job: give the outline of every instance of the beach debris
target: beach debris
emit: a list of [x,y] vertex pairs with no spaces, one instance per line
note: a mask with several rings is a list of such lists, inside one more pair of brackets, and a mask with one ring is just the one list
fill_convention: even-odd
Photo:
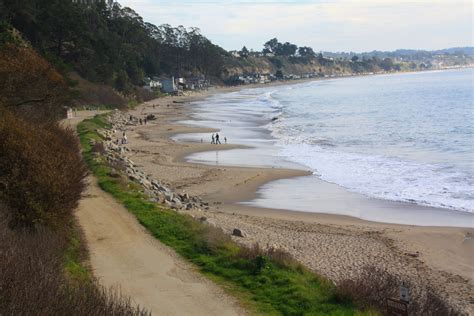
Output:
[[234,236],[241,237],[243,237],[241,238],[246,237],[246,235],[241,229],[235,228],[234,227],[232,234]]
[[412,253],[414,252],[406,252],[405,255],[416,258],[419,257],[419,253],[417,250],[416,252]]

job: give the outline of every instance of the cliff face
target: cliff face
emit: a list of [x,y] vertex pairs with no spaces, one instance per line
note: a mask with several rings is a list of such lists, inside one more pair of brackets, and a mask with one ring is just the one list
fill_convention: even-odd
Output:
[[344,62],[337,62],[327,59],[318,60],[317,58],[278,57],[256,57],[250,56],[246,58],[236,58],[226,57],[223,74],[223,78],[225,79],[240,75],[256,73],[265,74],[274,74],[279,70],[284,74],[291,74],[300,75],[310,73],[337,74],[351,73],[352,71],[350,67]]

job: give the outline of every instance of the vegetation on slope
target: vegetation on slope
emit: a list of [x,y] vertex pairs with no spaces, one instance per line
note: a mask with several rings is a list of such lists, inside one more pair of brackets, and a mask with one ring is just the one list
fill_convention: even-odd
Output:
[[139,186],[131,182],[118,171],[107,164],[105,158],[93,150],[91,140],[102,141],[96,130],[109,127],[105,116],[97,116],[92,119],[84,121],[78,126],[84,157],[89,167],[97,178],[101,188],[111,194],[127,208],[153,235],[185,258],[197,265],[201,271],[212,279],[224,285],[250,307],[261,313],[291,315],[348,315],[361,314],[349,298],[342,299],[337,294],[337,290],[331,282],[309,271],[285,253],[274,249],[263,250],[258,247],[246,249],[233,242],[229,236],[219,229],[199,222],[189,216],[164,208],[156,203],[149,202]]
[[73,70],[89,81],[108,84],[125,94],[132,94],[134,85],[142,85],[144,77],[163,74],[178,75],[204,74],[217,77],[221,71],[223,50],[212,43],[200,33],[199,29],[195,28],[186,29],[182,26],[174,28],[166,24],[159,26],[144,22],[142,18],[130,8],[123,8],[116,2],[111,7],[102,2],[86,5],[71,1],[57,0],[0,0],[0,18],[3,24],[8,23],[20,31],[36,50],[61,69],[65,71]]
[[0,45],[0,310],[0,314],[17,315],[147,315],[146,311],[132,305],[128,299],[113,291],[106,290],[94,281],[86,267],[82,264],[85,254],[73,214],[84,188],[84,180],[87,170],[80,153],[79,143],[73,130],[64,130],[57,122],[70,98],[67,92],[67,86],[61,75],[54,70],[51,65],[26,45],[12,32],[7,44]]

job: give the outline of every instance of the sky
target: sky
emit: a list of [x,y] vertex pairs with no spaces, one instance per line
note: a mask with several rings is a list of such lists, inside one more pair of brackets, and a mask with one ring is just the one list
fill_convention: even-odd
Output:
[[198,27],[207,38],[227,50],[239,50],[245,45],[248,49],[261,50],[265,42],[275,37],[281,42],[289,41],[300,46],[310,46],[316,51],[345,51],[362,52],[376,50],[390,51],[401,48],[430,50],[474,45],[473,30],[473,16],[474,0],[291,0],[221,0],[117,0],[121,5],[130,7],[142,16],[145,21],[158,25],[167,23],[173,26]]

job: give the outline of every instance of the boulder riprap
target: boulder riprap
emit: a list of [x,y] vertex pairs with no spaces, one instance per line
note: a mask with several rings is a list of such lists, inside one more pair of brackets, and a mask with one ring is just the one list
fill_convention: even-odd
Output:
[[[117,132],[124,132],[131,127],[139,125],[139,119],[128,115],[120,111],[116,110],[109,115],[109,122],[113,128],[109,129],[98,129],[96,133],[101,137],[105,152],[104,156],[111,165],[122,172],[132,181],[138,184],[143,188],[143,192],[149,196],[149,201],[155,201],[177,210],[188,210],[199,209],[203,204],[199,197],[190,197],[187,193],[182,192],[180,193],[174,192],[168,187],[159,181],[146,174],[136,166],[134,162],[125,155],[131,150],[124,144],[120,144],[116,135]],[[91,145],[95,145],[94,141]]]

